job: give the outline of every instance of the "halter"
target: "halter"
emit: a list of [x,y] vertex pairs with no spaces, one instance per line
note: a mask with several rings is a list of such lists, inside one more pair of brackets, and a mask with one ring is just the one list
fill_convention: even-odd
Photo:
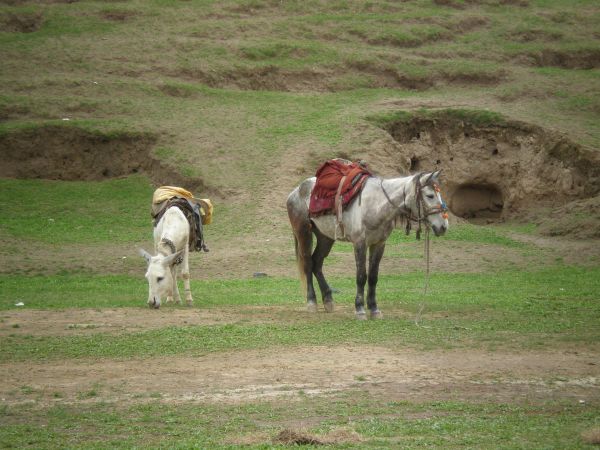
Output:
[[[422,186],[420,180],[422,174],[420,173],[414,176],[415,184],[415,204],[417,215],[413,217],[413,209],[409,207],[408,212],[405,204],[395,205],[384,188],[382,178],[380,181],[381,188],[386,198],[391,205],[399,210],[403,216],[407,217],[406,226],[406,234],[409,235],[411,228],[411,221],[418,222],[418,227],[415,238],[420,239],[421,232],[422,228],[421,223],[426,220],[428,216],[435,214],[441,214],[444,219],[448,219],[448,209],[446,204],[441,197],[441,188],[435,183],[431,183],[438,197],[439,205],[432,207],[427,206],[423,198],[423,188],[429,185],[429,182]],[[406,187],[404,186],[403,198],[406,199]]]

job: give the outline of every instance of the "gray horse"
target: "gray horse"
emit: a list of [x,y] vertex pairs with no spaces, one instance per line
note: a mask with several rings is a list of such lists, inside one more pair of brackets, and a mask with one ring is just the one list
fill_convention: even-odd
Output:
[[[315,177],[306,179],[288,195],[287,208],[295,239],[296,257],[302,281],[306,287],[308,311],[317,311],[316,297],[312,275],[317,278],[326,312],[333,312],[332,291],[323,274],[323,263],[337,239],[353,243],[356,266],[356,282],[357,288],[355,302],[356,318],[366,319],[364,304],[364,288],[368,280],[367,305],[371,318],[381,318],[382,314],[376,304],[376,289],[380,262],[383,255],[386,241],[399,220],[418,222],[420,234],[421,225],[430,226],[436,236],[442,236],[448,229],[447,208],[441,197],[439,187],[439,171],[390,179],[368,178],[359,197],[354,200],[344,212],[339,223],[334,213],[309,217],[309,203],[311,193],[316,181]],[[316,248],[312,251],[312,234],[317,238]],[[367,250],[369,254],[369,266],[367,275]]]

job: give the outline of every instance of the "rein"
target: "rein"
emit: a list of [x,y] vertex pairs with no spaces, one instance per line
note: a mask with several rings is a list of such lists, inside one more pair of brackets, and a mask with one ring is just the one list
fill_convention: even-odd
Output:
[[[420,182],[421,173],[415,176],[415,201],[417,213],[417,217],[412,216],[412,208],[407,209],[404,203],[406,199],[406,186],[403,187],[403,201],[400,206],[395,205],[384,188],[382,178],[380,183],[382,191],[390,204],[396,208],[407,218],[406,229],[406,234],[410,234],[411,225],[410,221],[415,221],[419,224],[416,233],[416,237],[419,241],[422,228],[421,223],[426,220],[429,215],[440,213],[446,218],[448,209],[441,197],[439,186],[433,182],[433,187],[438,196],[439,206],[426,208],[423,196],[423,186]],[[415,317],[415,326],[422,326],[419,324],[423,312],[425,308],[425,304],[424,300],[428,292],[430,273],[430,229],[426,226],[425,231],[424,258],[426,266],[425,271],[425,278],[423,290],[423,300]]]

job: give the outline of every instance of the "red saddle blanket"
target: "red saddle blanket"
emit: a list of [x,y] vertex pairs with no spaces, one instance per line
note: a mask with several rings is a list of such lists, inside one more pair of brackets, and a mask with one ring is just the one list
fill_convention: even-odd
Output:
[[[348,161],[343,159],[333,159],[327,161],[320,166],[316,173],[317,180],[310,197],[309,206],[309,214],[312,216],[329,213],[342,213],[339,209],[347,206],[356,196],[361,190],[367,178],[372,175],[365,165]],[[336,196],[338,199],[339,204],[336,208]]]

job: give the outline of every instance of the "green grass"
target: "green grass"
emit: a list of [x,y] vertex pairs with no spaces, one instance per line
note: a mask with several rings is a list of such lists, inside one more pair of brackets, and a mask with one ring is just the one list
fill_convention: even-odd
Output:
[[[538,68],[544,51],[562,57],[595,53],[600,12],[597,0],[529,0],[520,5],[491,0],[450,2],[464,9],[427,1],[212,0],[132,0],[125,3],[88,2],[0,5],[0,27],[13,15],[41,22],[33,32],[0,31],[0,134],[13,136],[70,118],[70,125],[111,138],[126,133],[151,134],[157,141],[152,154],[189,176],[200,176],[219,196],[211,232],[217,243],[250,235],[279,237],[282,218],[264,217],[263,204],[283,206],[270,181],[277,176],[280,191],[312,173],[323,159],[339,155],[393,159],[380,128],[392,122],[421,118],[465,121],[484,126],[520,120],[567,133],[575,142],[600,146],[599,96],[600,70],[553,67],[566,62],[548,60]],[[60,337],[23,335],[26,324],[7,319],[17,308],[66,311],[78,308],[146,308],[147,285],[142,276],[50,270],[51,262],[40,261],[42,276],[25,276],[5,264],[0,279],[0,360],[4,363],[189,355],[262,348],[267,351],[312,345],[373,344],[394,348],[432,349],[541,350],[572,347],[591,349],[599,343],[599,268],[567,267],[558,262],[517,271],[483,264],[481,273],[432,273],[428,297],[422,295],[424,279],[420,268],[409,274],[381,276],[377,291],[385,319],[363,323],[353,320],[354,281],[351,268],[346,277],[331,279],[339,309],[334,315],[306,315],[297,280],[281,278],[192,281],[196,309],[235,311],[239,320],[215,325],[170,327],[116,334],[86,328]],[[250,448],[278,448],[271,440],[280,430],[302,422],[317,436],[337,427],[348,427],[361,435],[363,442],[337,445],[344,448],[586,448],[580,433],[598,425],[598,408],[592,403],[509,401],[393,401],[356,388],[338,395],[312,397],[299,391],[293,401],[252,401],[236,404],[168,401],[162,394],[159,380],[147,396],[105,404],[102,385],[83,387],[72,403],[53,406],[65,397],[58,387],[45,394],[40,386],[15,385],[18,395],[33,403],[0,404],[0,448],[232,448],[245,436],[259,435]],[[153,188],[145,176],[91,183],[0,179],[0,231],[6,255],[30,258],[25,250],[39,245],[42,253],[94,252],[103,245],[124,246],[151,240],[149,203]],[[468,225],[453,226],[443,239],[448,247],[481,248],[528,257],[540,248],[520,242],[513,234],[536,233],[533,224],[487,227]],[[389,241],[388,254],[421,259],[421,244],[397,231]],[[273,321],[254,320],[253,310],[270,310]],[[426,305],[418,328],[413,321],[421,304]],[[117,261],[116,268],[132,274],[129,263]],[[347,253],[350,246],[336,245],[334,252]],[[363,374],[353,374],[355,382],[363,383]],[[286,171],[276,172],[291,157]],[[37,401],[47,394],[53,402]]]
[[[350,320],[353,313],[354,281],[348,278],[331,280],[337,291],[337,302],[348,314],[331,316],[291,312],[276,324],[249,324],[244,321],[224,325],[171,327],[123,335],[96,334],[88,336],[35,337],[10,334],[0,345],[0,361],[94,357],[108,358],[145,357],[172,354],[200,355],[213,352],[275,346],[316,345],[323,343],[367,343],[393,346],[399,344],[427,348],[454,346],[544,348],[564,342],[592,342],[600,338],[596,324],[600,317],[600,311],[595,304],[596,293],[600,287],[599,270],[562,267],[538,272],[511,272],[496,274],[449,274],[432,276],[428,296],[422,296],[423,274],[382,277],[379,284],[379,305],[386,314],[386,321],[366,322]],[[3,277],[0,307],[5,310],[15,309],[15,299],[22,299],[28,308],[52,309],[56,308],[144,306],[145,296],[143,281],[118,277],[65,277]],[[296,280],[268,279],[240,281],[196,282],[191,285],[195,292],[203,292],[202,300],[197,299],[196,307],[219,307],[284,305],[290,308],[303,305],[303,300],[298,298]],[[427,328],[415,327],[413,322],[420,303],[426,304],[427,311],[423,318]]]
[[[166,448],[238,448],[234,444],[245,436],[254,436],[247,448],[290,448],[273,442],[279,431],[300,420],[310,423],[318,416],[322,425],[308,427],[307,432],[317,438],[339,428],[356,432],[361,440],[349,440],[332,448],[501,448],[587,448],[581,438],[581,432],[597,425],[597,408],[569,404],[551,403],[539,406],[480,403],[468,403],[459,401],[425,402],[391,401],[356,391],[351,397],[340,395],[313,398],[301,397],[290,402],[273,403],[267,402],[244,404],[219,404],[189,403],[170,405],[156,400],[130,407],[107,404],[53,406],[43,410],[28,405],[7,407],[1,412],[3,424],[0,428],[0,444],[4,447],[18,446],[22,448]],[[28,424],[20,423],[18,417],[28,416]],[[303,448],[321,448],[304,444]]]
[[113,242],[120,243],[141,241],[149,237],[151,230],[150,212],[149,207],[152,196],[153,188],[145,177],[131,177],[101,182],[62,182],[42,180],[22,180],[0,179],[0,229],[4,234],[16,239],[65,244]]

